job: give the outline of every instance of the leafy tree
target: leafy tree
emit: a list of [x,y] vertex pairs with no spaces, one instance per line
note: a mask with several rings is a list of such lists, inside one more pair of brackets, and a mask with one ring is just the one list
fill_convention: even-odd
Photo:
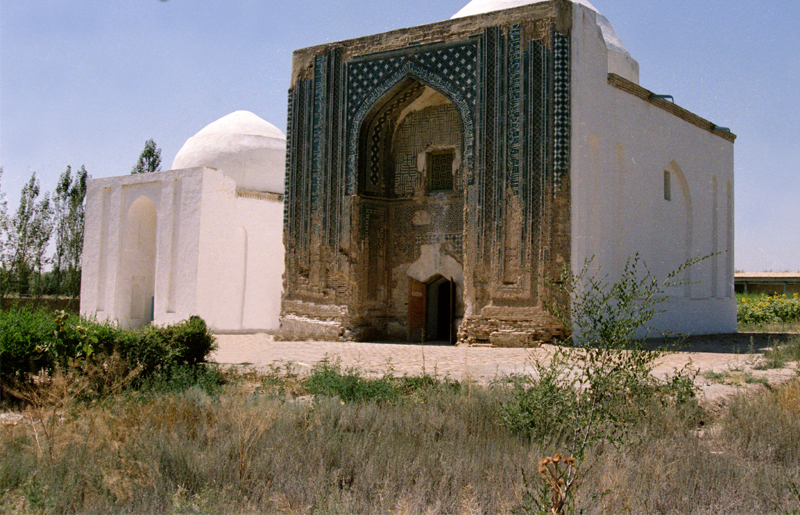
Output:
[[44,266],[50,262],[46,255],[53,230],[53,209],[50,197],[50,193],[46,192],[42,200],[36,203],[34,215],[30,227],[30,237],[31,269],[34,275],[33,293],[38,296],[42,294],[41,280]]
[[52,290],[56,295],[66,293],[74,298],[79,295],[84,226],[84,204],[88,174],[83,165],[72,180],[71,167],[67,166],[66,170],[61,176],[57,185],[53,199],[55,238],[55,247],[53,259],[53,279]]
[[53,226],[52,222],[53,214],[49,193],[45,193],[44,198],[37,202],[40,191],[39,182],[34,171],[29,180],[22,189],[19,206],[10,223],[10,259],[13,285],[19,294],[30,294],[30,283],[32,278],[36,279],[34,292],[38,295],[42,269],[47,261],[45,255],[52,231]]
[[[5,192],[0,191],[0,299],[4,298],[9,292],[11,284],[11,267],[9,234],[10,222],[7,211],[7,203],[5,199]],[[0,187],[2,183],[3,168],[0,166]]]
[[161,150],[152,139],[148,139],[145,143],[145,146],[139,157],[137,163],[132,169],[131,174],[148,173],[160,171],[161,167]]

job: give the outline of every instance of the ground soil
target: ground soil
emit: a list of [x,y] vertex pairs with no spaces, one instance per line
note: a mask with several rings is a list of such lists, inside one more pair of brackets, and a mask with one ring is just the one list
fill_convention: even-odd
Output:
[[[212,356],[213,361],[232,366],[262,369],[291,367],[299,372],[308,372],[317,363],[325,359],[339,359],[343,367],[355,367],[367,374],[382,374],[390,371],[397,375],[426,373],[483,383],[508,375],[530,372],[532,360],[545,359],[555,349],[551,344],[531,349],[455,346],[433,343],[419,344],[397,343],[331,342],[277,342],[270,334],[217,334],[219,348]],[[797,363],[789,363],[781,369],[759,370],[764,350],[797,337],[797,333],[741,333],[727,335],[695,336],[680,340],[651,340],[646,344],[652,348],[669,348],[670,352],[659,358],[653,373],[663,378],[683,368],[694,374],[703,401],[712,406],[718,406],[737,393],[779,384],[799,375]]]

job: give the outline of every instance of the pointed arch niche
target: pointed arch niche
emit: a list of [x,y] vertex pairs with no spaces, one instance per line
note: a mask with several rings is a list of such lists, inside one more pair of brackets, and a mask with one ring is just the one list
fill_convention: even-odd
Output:
[[118,301],[120,306],[119,319],[122,324],[132,328],[144,326],[153,321],[155,273],[157,214],[155,204],[145,196],[141,196],[133,202],[126,215],[122,255],[122,265],[119,270],[118,280],[120,287]]
[[[364,118],[359,132],[358,147],[358,192],[362,205],[361,241],[367,255],[362,286],[372,319],[386,320],[386,326],[376,328],[379,332],[391,333],[389,326],[395,327],[394,336],[407,335],[411,316],[409,309],[409,267],[422,256],[424,247],[433,260],[454,259],[460,268],[463,261],[464,199],[464,145],[465,137],[461,111],[446,95],[409,75],[400,81],[375,103]],[[456,308],[464,311],[461,299],[448,299]],[[462,313],[452,312],[447,316],[460,317]],[[458,293],[464,292],[459,284]]]
[[463,173],[462,158],[464,151],[464,134],[460,112],[447,97],[435,89],[411,77],[407,77],[378,100],[368,113],[361,126],[358,149],[358,188],[359,194],[383,198],[405,198],[424,195],[430,192],[463,192]]
[[[661,271],[663,275],[671,272],[687,261],[692,257],[694,226],[692,194],[684,172],[674,159],[664,167],[664,200],[669,207],[668,212],[668,233],[675,239],[675,243],[663,257],[662,264],[665,268]],[[690,298],[692,294],[692,267],[687,267],[678,279],[683,283],[670,293]]]

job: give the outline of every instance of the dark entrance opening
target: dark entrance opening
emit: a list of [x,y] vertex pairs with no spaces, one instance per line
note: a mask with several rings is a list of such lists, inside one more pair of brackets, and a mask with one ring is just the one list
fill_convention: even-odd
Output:
[[428,286],[428,309],[426,315],[426,334],[430,335],[428,339],[438,341],[450,341],[451,299],[451,281],[443,278]]
[[455,303],[455,282],[440,275],[436,276],[423,284],[410,278],[409,293],[409,341],[433,341],[455,343],[456,335],[454,327]]

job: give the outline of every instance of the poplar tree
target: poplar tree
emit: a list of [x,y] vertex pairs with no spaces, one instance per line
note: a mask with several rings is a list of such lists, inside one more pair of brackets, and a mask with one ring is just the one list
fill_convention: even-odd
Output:
[[55,295],[66,293],[74,298],[80,294],[81,259],[83,244],[86,185],[88,174],[84,166],[78,171],[73,179],[70,165],[67,168],[58,181],[53,199],[55,242],[55,247],[53,259],[53,273],[55,281]]
[[46,192],[42,200],[36,203],[33,217],[30,227],[30,247],[31,257],[30,268],[34,275],[33,277],[34,281],[32,293],[38,297],[42,295],[42,275],[45,264],[49,264],[50,260],[46,255],[53,230],[53,209],[50,197],[50,193]]
[[152,139],[148,139],[145,143],[145,147],[141,153],[136,164],[132,169],[131,174],[148,173],[160,171],[161,167],[161,150]]
[[9,233],[10,228],[7,207],[7,202],[5,199],[5,192],[1,190],[2,182],[3,168],[0,166],[0,299],[2,299],[10,292],[11,278],[11,267]]
[[52,223],[53,213],[49,193],[45,193],[44,198],[37,202],[40,191],[39,182],[34,171],[29,180],[24,186],[21,193],[19,207],[10,222],[9,240],[10,246],[10,259],[13,287],[21,294],[30,294],[31,278],[34,273],[36,278],[34,293],[38,294],[39,290],[42,268],[47,261],[45,255],[52,231]]

